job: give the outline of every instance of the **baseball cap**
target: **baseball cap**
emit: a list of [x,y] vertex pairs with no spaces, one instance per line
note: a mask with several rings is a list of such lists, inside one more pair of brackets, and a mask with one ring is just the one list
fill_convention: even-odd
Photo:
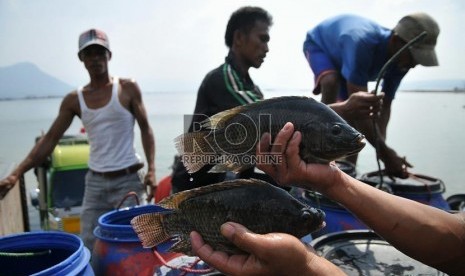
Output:
[[81,34],[79,37],[79,52],[83,50],[85,48],[91,45],[98,45],[102,46],[111,52],[110,50],[109,41],[107,35],[103,31],[96,29],[89,29]]
[[438,64],[437,56],[435,50],[438,35],[440,30],[438,25],[434,19],[425,13],[413,13],[402,18],[395,27],[394,31],[399,37],[408,42],[426,30],[427,35],[422,39],[417,42],[410,47],[411,54],[416,62],[424,66],[437,66]]

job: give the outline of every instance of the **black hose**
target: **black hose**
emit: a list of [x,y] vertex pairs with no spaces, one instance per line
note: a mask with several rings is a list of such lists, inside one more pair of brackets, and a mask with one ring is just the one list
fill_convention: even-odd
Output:
[[[379,84],[385,73],[387,69],[398,57],[403,51],[422,39],[428,34],[424,31],[412,39],[396,52],[383,66],[377,76],[376,81],[376,86],[373,92],[375,96],[378,90]],[[378,173],[380,181],[377,187],[382,189],[384,188],[389,190],[391,188],[383,187],[383,174],[381,168],[379,150],[379,143],[378,128],[375,115],[373,117],[373,125],[375,141],[375,146],[376,156],[378,168]]]

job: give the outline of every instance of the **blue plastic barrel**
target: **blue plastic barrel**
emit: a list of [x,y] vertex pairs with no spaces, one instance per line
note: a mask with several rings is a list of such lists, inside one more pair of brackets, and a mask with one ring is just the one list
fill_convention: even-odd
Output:
[[48,231],[46,232],[33,232],[10,235],[0,238],[0,275],[38,275],[42,276],[49,275],[83,275],[90,276],[95,275],[89,263],[90,257],[90,252],[83,244],[82,240],[77,236],[73,234],[62,232]]
[[320,193],[299,188],[293,188],[290,193],[296,198],[305,204],[323,210],[325,213],[325,220],[326,226],[310,235],[314,239],[327,234],[341,231],[359,229],[367,229],[366,225],[364,224],[342,206],[336,202],[329,199],[321,195]]
[[[155,256],[151,249],[143,248],[141,243],[137,235],[129,222],[136,216],[147,213],[168,211],[157,205],[143,205],[112,211],[101,216],[98,221],[98,225],[94,230],[94,234],[97,238],[93,249],[92,260],[92,265],[93,269],[97,275],[154,275],[156,269],[163,264]],[[168,242],[158,246],[157,250],[166,261],[181,255],[178,253],[168,253],[167,250],[173,244]]]
[[[424,175],[411,173],[408,178],[404,179],[393,177],[383,176],[383,183],[389,186],[393,193],[393,194],[416,201],[444,210],[449,211],[450,207],[443,195],[445,191],[445,186],[442,180]],[[375,186],[379,183],[380,178],[379,173],[377,171],[364,174],[360,177],[360,180],[370,185]]]

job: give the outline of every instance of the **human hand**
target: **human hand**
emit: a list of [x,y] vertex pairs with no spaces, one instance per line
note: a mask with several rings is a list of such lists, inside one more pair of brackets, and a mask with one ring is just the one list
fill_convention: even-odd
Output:
[[229,255],[220,251],[214,251],[209,245],[205,244],[200,235],[196,232],[192,232],[190,236],[193,252],[204,261],[218,270],[228,275],[324,275],[323,272],[327,272],[327,275],[335,275],[334,273],[340,270],[328,261],[312,252],[308,250],[304,244],[294,236],[282,233],[256,234],[239,224],[231,222],[227,222],[221,226],[221,233],[228,239],[240,248],[250,254],[240,255]]
[[18,178],[16,175],[12,174],[5,178],[0,181],[0,200],[4,198],[10,189],[15,185],[18,180]]
[[297,131],[295,133],[293,124],[288,122],[284,126],[276,136],[271,146],[272,139],[270,133],[265,133],[257,146],[256,151],[257,159],[262,160],[270,160],[271,158],[266,158],[267,155],[279,156],[272,159],[279,160],[278,164],[264,163],[257,163],[257,167],[273,178],[279,184],[287,186],[299,186],[308,189],[314,189],[321,192],[331,188],[339,183],[338,179],[343,174],[333,162],[328,165],[324,164],[308,164],[299,156],[299,147],[302,137],[301,133]]
[[399,157],[395,151],[391,149],[387,149],[381,157],[382,160],[385,166],[385,172],[387,175],[402,178],[408,178],[409,174],[406,168],[410,168],[414,167],[406,160],[406,157]]
[[146,187],[148,187],[147,196],[147,202],[151,202],[155,195],[157,187],[155,175],[155,172],[153,171],[148,171],[145,176],[144,179],[145,188]]
[[346,119],[366,119],[379,116],[381,110],[382,104],[382,100],[384,96],[384,92],[377,95],[363,91],[359,91],[351,94],[348,99],[343,102],[344,107],[342,116]]

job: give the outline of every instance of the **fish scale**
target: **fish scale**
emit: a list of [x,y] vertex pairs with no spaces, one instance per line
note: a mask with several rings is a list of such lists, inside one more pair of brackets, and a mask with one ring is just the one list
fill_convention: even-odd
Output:
[[327,163],[345,156],[359,152],[365,145],[364,136],[352,127],[329,107],[311,98],[294,96],[285,96],[266,100],[230,109],[214,115],[201,123],[202,131],[188,133],[178,136],[175,140],[175,145],[188,172],[192,173],[197,171],[207,164],[215,164],[209,172],[223,172],[227,171],[240,172],[253,166],[257,163],[254,157],[256,145],[263,133],[269,132],[274,138],[287,122],[292,122],[296,130],[302,132],[302,140],[300,146],[300,155],[306,163]]
[[170,213],[162,213],[144,214],[136,217],[130,222],[145,247],[152,247],[170,238],[174,238],[179,242],[170,249],[175,252],[181,252],[189,255],[192,254],[189,235],[192,230],[200,233],[205,241],[214,248],[232,254],[243,252],[222,236],[220,232],[220,226],[224,223],[230,221],[242,224],[254,232],[261,234],[275,232],[287,233],[300,238],[322,227],[325,214],[320,210],[307,206],[291,196],[288,192],[263,181],[255,179],[236,179],[181,192],[173,195],[160,202],[160,206],[171,209]]

